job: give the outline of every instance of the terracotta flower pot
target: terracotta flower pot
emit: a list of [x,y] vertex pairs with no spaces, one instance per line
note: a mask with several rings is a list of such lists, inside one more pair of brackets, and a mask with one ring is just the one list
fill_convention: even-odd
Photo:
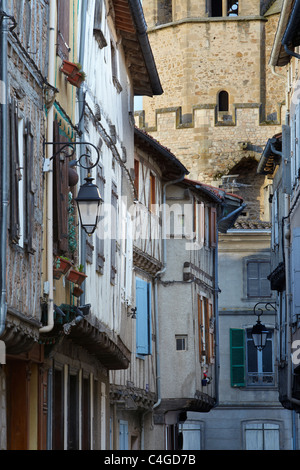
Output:
[[68,272],[72,265],[72,262],[69,260],[59,257],[58,257],[55,262],[53,269],[53,275],[54,279],[60,279],[61,276],[66,274]]
[[86,278],[87,276],[85,273],[81,272],[78,271],[74,269],[70,269],[66,278],[69,281],[80,286]]
[[75,75],[79,70],[76,64],[73,63],[66,60],[63,60],[62,64],[60,68],[60,71],[69,77],[69,76],[71,77]]
[[69,76],[67,77],[67,81],[72,85],[77,86],[75,87],[79,88],[84,80],[84,79],[80,73],[76,73],[75,75]]
[[78,286],[74,286],[72,293],[72,295],[76,297],[80,297],[83,293],[84,291],[79,287]]

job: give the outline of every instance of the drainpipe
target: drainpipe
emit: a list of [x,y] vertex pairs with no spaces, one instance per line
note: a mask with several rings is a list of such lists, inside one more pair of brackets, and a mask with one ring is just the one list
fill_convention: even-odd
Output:
[[[79,57],[79,61],[83,67],[84,59],[85,44],[86,30],[86,8],[85,1],[83,0],[81,4],[81,15],[80,34]],[[78,91],[79,113],[80,118],[79,125],[79,129],[81,132],[80,137],[80,141],[83,142],[84,140],[84,118],[85,98],[85,94],[81,86]],[[80,255],[81,263],[84,267],[85,271],[86,259],[86,235],[83,229],[81,229],[80,246]],[[80,181],[83,181],[85,176],[84,173],[84,169],[80,167]],[[81,297],[81,304],[85,304],[85,291]],[[81,144],[80,149],[81,154],[87,153]]]
[[218,299],[219,288],[218,271],[218,248],[219,242],[218,227],[216,233],[216,245],[214,255],[214,276],[215,280],[214,293],[214,300],[215,322],[215,338],[216,358],[215,371],[215,375],[216,387],[215,385],[216,401],[215,406],[219,406],[219,374],[220,370],[219,349],[219,317],[218,304],[219,306]]
[[[46,333],[52,330],[54,325],[53,281],[53,161],[51,158],[53,155],[53,145],[46,145],[47,158],[49,163],[49,170],[46,175],[46,186],[47,190],[46,205],[46,243],[47,265],[47,277],[49,285],[48,304],[48,324],[40,329],[40,333]],[[49,7],[49,53],[48,80],[50,85],[54,86],[55,82],[55,32],[56,10],[56,0],[50,0]],[[53,103],[51,103],[47,117],[47,142],[53,142],[53,130],[54,110]]]
[[6,0],[2,0],[1,5],[0,44],[1,42],[0,51],[0,91],[1,121],[0,126],[2,139],[1,140],[0,156],[1,172],[1,189],[0,242],[1,258],[0,279],[1,287],[0,298],[0,338],[5,329],[5,325],[7,309],[6,298],[6,254],[7,232],[7,219],[8,197],[8,180],[7,176],[8,160],[7,151],[8,141],[7,143],[8,131],[7,125],[8,117],[8,104],[7,81],[7,43],[8,27],[7,23],[8,19],[5,12],[7,7]]

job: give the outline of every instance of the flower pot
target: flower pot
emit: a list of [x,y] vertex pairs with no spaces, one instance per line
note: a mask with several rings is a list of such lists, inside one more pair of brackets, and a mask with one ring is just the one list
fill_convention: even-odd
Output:
[[66,274],[68,272],[72,265],[72,262],[69,260],[59,257],[55,260],[55,263],[53,269],[53,275],[54,279],[60,279],[61,276]]
[[80,73],[75,73],[75,75],[69,76],[67,77],[67,81],[72,85],[77,86],[75,87],[79,88],[84,80],[84,79]]
[[70,269],[66,278],[69,281],[80,286],[87,276],[85,273],[81,272],[78,271],[74,269]]
[[74,286],[72,293],[72,295],[76,297],[80,297],[83,293],[84,291],[79,287],[78,286]]
[[60,68],[60,71],[69,77],[70,75],[71,77],[77,73],[78,73],[79,70],[76,64],[73,63],[65,60],[64,59]]

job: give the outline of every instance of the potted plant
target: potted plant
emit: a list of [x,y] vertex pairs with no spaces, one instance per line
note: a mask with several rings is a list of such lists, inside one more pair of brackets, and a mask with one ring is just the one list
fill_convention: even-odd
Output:
[[55,259],[53,269],[53,275],[54,279],[60,279],[61,276],[67,274],[67,273],[72,266],[72,261],[67,258],[68,257],[59,256]]
[[86,76],[85,72],[81,71],[79,71],[74,74],[75,75],[69,76],[67,77],[67,81],[78,88],[80,87],[83,81],[85,81],[86,77]]
[[80,297],[83,293],[84,292],[79,286],[75,285],[72,292],[72,295],[76,297]]
[[64,59],[60,68],[60,71],[69,77],[74,75],[81,70],[81,65],[76,63],[73,63],[69,61],[65,60]]
[[77,285],[78,286],[80,286],[86,278],[87,276],[83,271],[83,267],[81,264],[77,269],[75,268],[70,269],[67,276],[67,280]]

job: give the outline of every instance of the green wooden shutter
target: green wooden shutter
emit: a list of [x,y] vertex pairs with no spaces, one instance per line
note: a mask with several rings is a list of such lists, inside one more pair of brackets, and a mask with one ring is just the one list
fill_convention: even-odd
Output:
[[245,386],[245,333],[243,329],[230,329],[230,349],[231,371],[231,387],[238,387]]

